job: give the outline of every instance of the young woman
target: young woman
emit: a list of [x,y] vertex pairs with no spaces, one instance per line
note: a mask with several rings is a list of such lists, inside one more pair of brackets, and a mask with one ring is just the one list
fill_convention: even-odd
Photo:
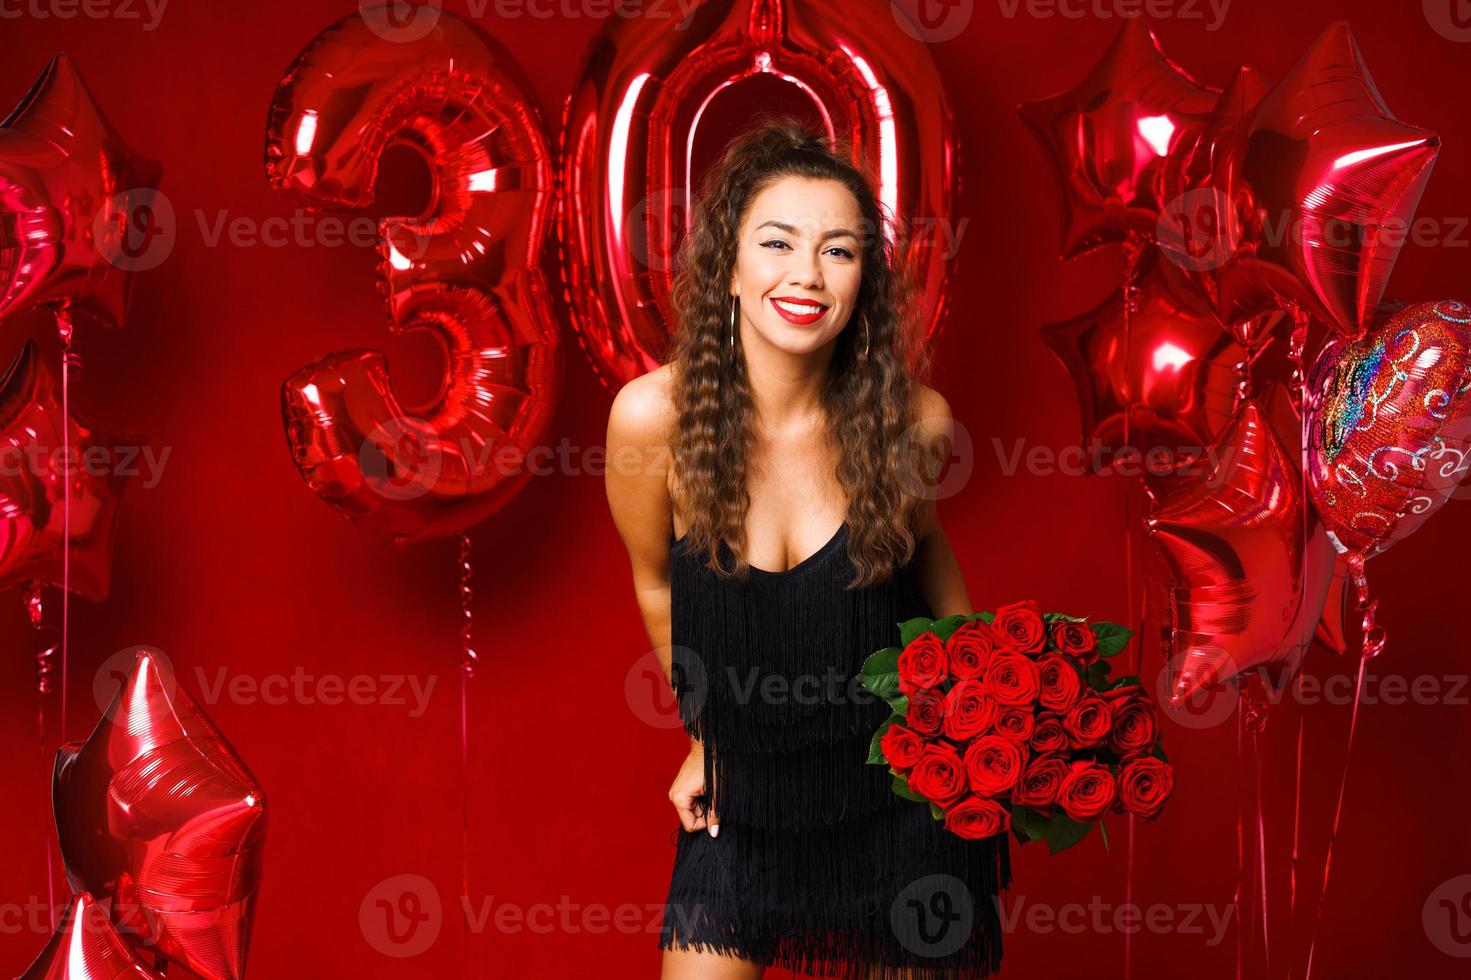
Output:
[[1011,880],[1006,836],[966,841],[944,830],[924,806],[895,796],[886,767],[866,764],[871,736],[890,709],[855,680],[868,653],[899,642],[897,622],[972,612],[966,588],[921,476],[931,452],[946,456],[953,425],[946,399],[918,381],[927,363],[902,270],[896,268],[874,191],[843,149],[791,120],[767,118],[733,141],[705,181],[674,287],[677,333],[669,363],[627,384],[614,399],[608,426],[607,499],[630,556],[638,602],[679,704],[691,748],[668,793],[681,822],[661,938],[664,980],[757,980],[768,965],[864,980],[982,977],[997,970],[1002,952],[996,893]]

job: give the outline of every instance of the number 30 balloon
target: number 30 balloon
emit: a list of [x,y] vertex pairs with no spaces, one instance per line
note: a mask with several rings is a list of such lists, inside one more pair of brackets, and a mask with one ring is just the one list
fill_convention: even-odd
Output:
[[356,349],[333,354],[297,372],[283,385],[283,410],[290,446],[307,485],[351,520],[392,536],[396,544],[462,532],[498,510],[530,479],[523,459],[550,422],[559,393],[562,370],[558,324],[539,263],[554,191],[553,168],[530,88],[511,56],[482,32],[442,10],[397,35],[384,7],[346,16],[308,44],[281,81],[267,121],[266,166],[272,185],[312,208],[362,210],[370,206],[380,159],[390,145],[405,144],[421,150],[432,173],[434,197],[426,215],[381,219],[378,270],[393,332],[428,330],[445,348],[447,372],[436,401],[421,411],[407,411],[395,397],[386,360],[379,351]]

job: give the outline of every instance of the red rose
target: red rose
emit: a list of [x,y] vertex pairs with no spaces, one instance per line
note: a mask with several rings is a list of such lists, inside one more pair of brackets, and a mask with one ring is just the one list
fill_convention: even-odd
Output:
[[939,734],[944,715],[945,705],[944,696],[935,690],[923,690],[909,697],[905,718],[906,722],[910,728],[924,736],[933,736]]
[[966,791],[966,774],[962,760],[954,748],[942,743],[927,743],[907,778],[911,790],[944,807],[948,806],[960,798]]
[[1096,820],[1105,813],[1114,801],[1116,793],[1115,779],[1108,767],[1094,762],[1078,761],[1072,764],[1059,787],[1057,801],[1067,815],[1073,819],[1082,822]]
[[901,771],[910,769],[918,759],[925,743],[918,733],[896,722],[890,726],[880,740],[880,745],[884,758],[897,770]]
[[995,801],[971,794],[947,810],[945,821],[945,827],[960,837],[968,839],[980,839],[1004,832],[1010,827],[1010,813]]
[[1002,705],[1029,705],[1037,698],[1040,687],[1040,679],[1037,664],[1029,658],[1019,653],[999,652],[991,659],[985,682],[994,698]]
[[1066,712],[1074,705],[1082,692],[1083,680],[1072,662],[1055,653],[1048,653],[1037,660],[1040,682],[1039,702],[1043,707],[1060,712]]
[[945,736],[957,741],[963,741],[980,734],[991,727],[997,716],[997,705],[993,698],[988,695],[983,684],[975,680],[958,680],[945,697],[946,706],[942,729]]
[[1155,817],[1172,791],[1174,782],[1172,766],[1158,758],[1146,756],[1131,762],[1122,769],[1119,779],[1119,796],[1125,810],[1147,820]]
[[965,767],[971,789],[984,796],[996,796],[1008,792],[1019,779],[1026,760],[1023,749],[1014,742],[999,735],[985,735],[974,740],[967,749],[964,758]]
[[1086,666],[1098,659],[1096,640],[1091,628],[1085,623],[1061,620],[1053,623],[1051,629],[1051,641],[1058,651]]
[[1066,761],[1056,755],[1035,757],[1025,768],[1011,797],[1014,803],[1040,809],[1052,806],[1056,801],[1058,792],[1069,769]]
[[1008,649],[1018,653],[1033,653],[1041,650],[1046,636],[1044,620],[1035,601],[1027,600],[999,607],[991,624],[999,642]]
[[1035,716],[1030,709],[1014,706],[1008,706],[999,710],[995,722],[995,730],[1000,734],[1020,744],[1026,744],[1033,732],[1035,725]]
[[1073,748],[1088,748],[1100,745],[1108,735],[1111,727],[1111,714],[1107,704],[1101,699],[1090,693],[1079,700],[1063,717],[1063,726]]
[[1062,717],[1049,711],[1037,714],[1033,731],[1028,742],[1034,753],[1042,754],[1065,751],[1069,746],[1068,734],[1062,723]]
[[1111,730],[1109,738],[1110,747],[1121,755],[1150,751],[1154,746],[1158,736],[1158,717],[1155,705],[1138,686],[1129,686],[1105,692],[1103,696],[1111,711]]
[[996,637],[990,626],[978,620],[970,620],[958,626],[945,643],[950,675],[958,679],[980,679],[984,677],[989,662],[996,649]]
[[898,680],[901,693],[912,696],[921,689],[938,686],[946,678],[947,666],[944,645],[937,635],[931,632],[920,635],[905,647],[898,659]]

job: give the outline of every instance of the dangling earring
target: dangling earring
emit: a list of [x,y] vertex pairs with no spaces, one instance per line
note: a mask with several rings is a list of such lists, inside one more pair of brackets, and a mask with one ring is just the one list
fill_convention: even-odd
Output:
[[739,303],[738,297],[733,297],[731,307],[727,348],[733,352],[735,347],[736,327],[737,312]]

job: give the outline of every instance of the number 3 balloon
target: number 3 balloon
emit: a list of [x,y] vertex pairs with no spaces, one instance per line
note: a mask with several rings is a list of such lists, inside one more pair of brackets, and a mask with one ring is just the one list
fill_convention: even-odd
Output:
[[530,478],[523,459],[551,421],[563,372],[558,325],[540,263],[554,189],[553,167],[529,86],[511,56],[480,30],[442,10],[396,34],[383,7],[347,16],[308,44],[281,81],[267,121],[266,166],[272,185],[312,208],[362,210],[370,206],[379,163],[389,145],[412,145],[424,154],[435,188],[427,214],[380,220],[378,272],[393,332],[428,330],[443,345],[448,369],[435,402],[419,411],[406,410],[395,395],[384,354],[362,349],[337,352],[297,372],[283,385],[283,411],[290,446],[307,485],[351,520],[390,535],[397,544],[459,533],[500,509]]

